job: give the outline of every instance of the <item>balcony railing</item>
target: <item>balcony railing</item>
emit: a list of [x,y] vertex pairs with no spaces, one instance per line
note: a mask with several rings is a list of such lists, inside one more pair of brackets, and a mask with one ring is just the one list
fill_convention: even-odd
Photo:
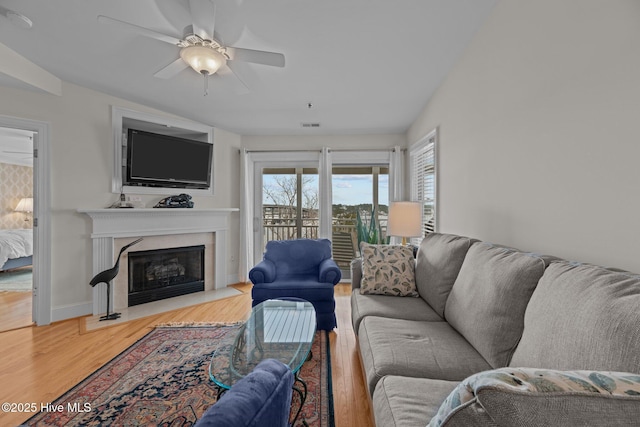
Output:
[[[333,257],[343,271],[348,272],[350,263],[358,254],[357,243],[358,245],[355,220],[349,219],[336,218],[333,220],[332,233],[332,243]],[[305,218],[300,226],[296,225],[294,220],[290,220],[280,219],[278,224],[274,224],[273,218],[265,220],[263,224],[264,236],[264,244],[271,240],[287,240],[299,238],[303,238],[318,239],[318,234],[319,226],[317,218]],[[382,228],[384,234],[386,231],[386,225]]]

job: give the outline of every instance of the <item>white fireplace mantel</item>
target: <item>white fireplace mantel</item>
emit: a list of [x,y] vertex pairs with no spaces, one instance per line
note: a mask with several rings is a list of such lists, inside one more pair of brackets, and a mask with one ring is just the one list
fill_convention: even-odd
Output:
[[[214,209],[186,209],[182,208],[148,209],[137,209],[78,209],[78,213],[84,213],[92,219],[93,269],[93,275],[112,267],[114,263],[114,239],[119,238],[153,236],[211,232],[215,234],[215,246],[220,249],[215,251],[214,270],[214,288],[218,289],[226,287],[227,269],[226,257],[227,246],[228,217],[233,212],[240,211],[236,208]],[[106,311],[106,292],[101,284],[93,289],[93,314],[96,315]],[[113,286],[111,290],[113,298]]]

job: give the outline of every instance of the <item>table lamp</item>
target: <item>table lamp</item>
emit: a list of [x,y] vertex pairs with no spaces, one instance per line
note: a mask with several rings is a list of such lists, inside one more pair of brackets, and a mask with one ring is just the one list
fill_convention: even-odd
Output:
[[25,215],[25,221],[28,221],[28,213],[34,212],[33,211],[33,198],[29,197],[27,198],[22,198],[19,202],[15,209],[16,212],[23,212]]
[[422,234],[422,204],[418,202],[400,201],[391,203],[389,211],[387,227],[387,234],[402,237],[402,245],[406,245],[406,237],[420,237]]

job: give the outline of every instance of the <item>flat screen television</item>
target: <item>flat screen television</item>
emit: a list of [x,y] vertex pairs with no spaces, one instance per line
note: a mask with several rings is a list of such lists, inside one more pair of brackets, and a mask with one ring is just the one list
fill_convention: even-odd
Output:
[[153,133],[129,128],[127,136],[126,185],[133,186],[197,189],[209,189],[211,184],[211,175],[213,151],[213,145],[206,142]]

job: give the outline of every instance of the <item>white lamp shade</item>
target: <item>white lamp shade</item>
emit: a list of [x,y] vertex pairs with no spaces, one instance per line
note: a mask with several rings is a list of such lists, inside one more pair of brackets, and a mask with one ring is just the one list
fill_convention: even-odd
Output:
[[15,209],[16,212],[33,212],[33,198],[22,198]]
[[387,234],[390,235],[404,237],[418,237],[422,235],[422,204],[418,202],[392,202],[389,211],[387,227]]
[[219,52],[213,48],[201,46],[190,46],[181,48],[180,55],[183,60],[189,64],[189,66],[199,73],[210,75],[215,73],[222,65],[226,63],[226,58]]

